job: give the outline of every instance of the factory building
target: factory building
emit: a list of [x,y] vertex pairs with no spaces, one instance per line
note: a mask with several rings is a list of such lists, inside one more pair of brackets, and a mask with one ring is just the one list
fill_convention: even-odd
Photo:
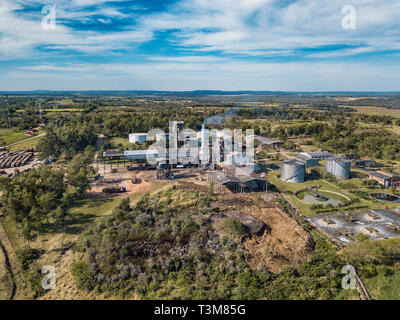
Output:
[[129,142],[134,144],[135,143],[144,143],[146,141],[148,134],[146,133],[133,133],[129,135]]
[[283,142],[273,139],[266,137],[259,136],[257,135],[253,135],[254,139],[258,141],[261,145],[261,146],[272,149],[277,149],[283,145]]
[[223,185],[224,186],[234,193],[241,192],[239,193],[252,192],[260,192],[268,190],[268,182],[261,176],[254,173],[250,170],[232,165],[221,165],[222,171],[212,172],[208,174],[208,181],[216,186],[217,191],[221,191]]
[[369,171],[368,174],[369,179],[377,181],[378,183],[386,189],[390,187],[392,187],[396,188],[400,187],[400,176],[392,173],[381,170],[377,171]]
[[326,151],[320,151],[316,152],[303,152],[299,154],[309,159],[317,160],[320,161],[322,160],[326,160],[332,157],[333,155],[330,153]]
[[350,178],[351,160],[349,160],[342,158],[329,158],[331,159],[327,159],[326,165],[326,169],[328,173],[332,174],[334,176],[338,179],[342,180]]
[[281,180],[282,180],[286,182],[297,183],[301,183],[305,181],[305,172],[306,166],[304,162],[293,159],[291,160],[284,161],[282,162],[281,173]]
[[314,167],[319,165],[319,160],[311,158],[308,157],[302,154],[299,154],[295,156],[295,160],[297,160],[305,163],[306,167],[309,168]]

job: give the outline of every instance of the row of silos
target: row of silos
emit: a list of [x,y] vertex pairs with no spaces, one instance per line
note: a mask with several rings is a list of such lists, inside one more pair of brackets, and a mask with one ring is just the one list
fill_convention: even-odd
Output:
[[[293,159],[291,160],[283,161],[281,168],[281,180],[286,182],[297,183],[301,183],[305,181],[306,175],[306,169],[307,165],[306,161],[304,161],[297,159]],[[341,180],[350,178],[351,161],[346,159],[338,158],[331,158],[326,160],[326,168],[327,172],[331,174],[337,178]]]

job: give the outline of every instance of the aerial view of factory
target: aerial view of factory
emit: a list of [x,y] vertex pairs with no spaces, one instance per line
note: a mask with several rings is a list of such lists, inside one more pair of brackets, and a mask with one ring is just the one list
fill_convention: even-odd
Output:
[[[378,191],[391,188],[392,191],[400,187],[400,175],[383,170],[374,160],[361,158],[354,154],[346,155],[338,155],[324,150],[312,151],[301,151],[289,154],[280,150],[285,143],[273,138],[256,135],[251,136],[261,149],[286,158],[276,162],[276,170],[272,172],[263,170],[259,160],[252,162],[247,152],[246,143],[239,142],[242,153],[235,150],[233,140],[226,137],[224,131],[217,132],[214,139],[207,133],[204,124],[202,130],[194,134],[194,138],[186,137],[176,145],[172,144],[170,134],[157,134],[154,141],[164,141],[165,148],[157,149],[153,147],[141,150],[123,151],[106,150],[103,155],[105,163],[111,159],[122,159],[125,165],[156,170],[155,179],[175,179],[177,168],[193,168],[207,174],[207,180],[217,193],[224,189],[234,193],[258,192],[267,193],[274,188],[278,188],[282,196],[298,210],[305,213],[309,222],[340,243],[354,241],[357,234],[366,234],[372,239],[396,237],[400,234],[400,222],[390,209],[396,210],[396,203],[400,202],[399,197],[386,191]],[[148,133],[131,133],[129,137],[129,143],[140,145],[148,141]],[[363,194],[351,183],[360,182],[359,175],[363,175],[362,184],[373,185],[375,189],[371,190],[370,194]],[[190,142],[199,150],[193,156],[188,149],[182,148]],[[184,130],[184,122],[176,121],[177,134],[181,135]],[[155,160],[149,165],[149,157]],[[353,213],[346,213],[349,209]]]

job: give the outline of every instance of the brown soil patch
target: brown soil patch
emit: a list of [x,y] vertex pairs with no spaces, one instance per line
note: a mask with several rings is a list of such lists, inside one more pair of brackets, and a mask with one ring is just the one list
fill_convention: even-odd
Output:
[[185,182],[179,182],[179,184],[177,186],[177,190],[185,190],[189,191],[194,192],[206,193],[208,191],[208,187],[203,185],[201,185],[191,182],[187,182],[183,181]]
[[[145,178],[141,175],[137,175],[138,181],[141,183],[133,184],[129,178],[125,178],[119,179],[119,182],[115,184],[103,184],[93,183],[90,190],[88,192],[89,195],[101,195],[105,197],[120,196],[125,196],[137,193],[146,192],[151,189],[152,183],[145,180]],[[122,187],[126,187],[127,192],[119,194],[109,195],[103,193],[102,191],[105,187],[109,187],[115,185]]]
[[280,209],[276,204],[272,206],[270,201],[267,202],[261,199],[259,195],[255,194],[246,194],[242,195],[237,194],[233,195],[224,195],[220,202],[220,206],[219,210],[221,213],[228,212],[234,208],[235,211],[239,210],[243,215],[250,215],[264,223],[267,226],[261,235],[251,235],[243,240],[243,245],[246,251],[246,258],[251,269],[266,270],[276,273],[281,272],[283,265],[296,266],[303,263],[308,260],[312,253],[314,248],[314,242],[312,236],[302,228],[299,224]]
[[260,236],[256,236],[246,239],[243,244],[247,252],[248,263],[251,269],[266,269],[272,272],[277,273],[281,271],[284,265],[296,266],[301,264],[308,260],[312,253],[314,246],[314,242],[310,234],[305,231],[297,222],[288,216],[278,208],[258,208],[258,211],[255,207],[245,210],[250,214],[259,219],[269,226],[269,230]]

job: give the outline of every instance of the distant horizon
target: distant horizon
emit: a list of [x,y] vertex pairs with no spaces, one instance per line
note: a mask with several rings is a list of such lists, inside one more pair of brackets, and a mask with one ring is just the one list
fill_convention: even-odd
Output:
[[381,95],[379,94],[388,95],[393,94],[400,95],[400,91],[347,91],[296,91],[274,90],[217,90],[213,89],[207,90],[202,89],[188,90],[156,90],[158,89],[146,90],[135,89],[127,90],[99,89],[95,89],[91,90],[20,90],[0,91],[0,95],[27,94],[27,95],[34,94],[68,94],[91,93],[116,93],[157,94],[188,94],[211,95],[223,95],[227,94],[244,95],[268,95],[275,94],[279,95],[284,94],[321,94],[344,95]]

